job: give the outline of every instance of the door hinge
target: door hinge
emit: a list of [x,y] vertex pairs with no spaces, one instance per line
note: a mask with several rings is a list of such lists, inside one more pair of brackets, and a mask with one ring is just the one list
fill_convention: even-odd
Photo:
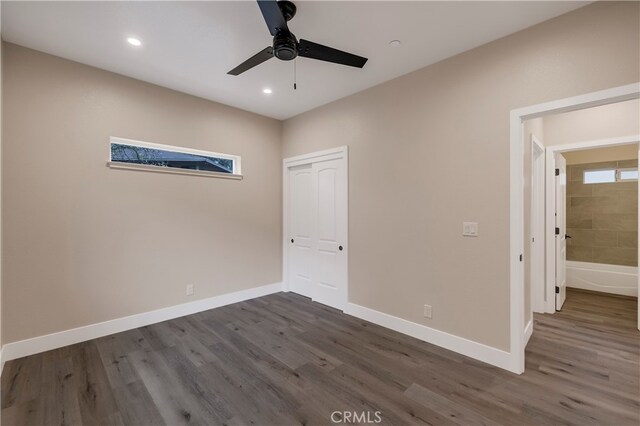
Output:
[[555,288],[555,293],[558,294],[560,293],[560,288],[561,287],[557,286]]
[[519,261],[522,262],[523,260],[523,254],[520,254],[519,257]]
[[559,235],[560,233],[560,229],[561,228],[557,227],[555,229],[555,235]]
[[556,168],[555,171],[555,176],[559,176],[560,174],[560,169]]

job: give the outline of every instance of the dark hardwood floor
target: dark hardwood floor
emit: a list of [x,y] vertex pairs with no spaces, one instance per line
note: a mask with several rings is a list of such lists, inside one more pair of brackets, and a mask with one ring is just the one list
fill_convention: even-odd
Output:
[[534,333],[527,348],[526,373],[518,376],[344,314],[293,294],[280,293],[8,362],[2,375],[2,425],[150,424],[247,425],[332,424],[331,415],[334,411],[364,413],[374,422],[378,411],[384,424],[491,425],[567,424],[586,425],[640,425],[640,334],[636,327],[636,300],[570,291],[563,311],[552,315],[536,315]]

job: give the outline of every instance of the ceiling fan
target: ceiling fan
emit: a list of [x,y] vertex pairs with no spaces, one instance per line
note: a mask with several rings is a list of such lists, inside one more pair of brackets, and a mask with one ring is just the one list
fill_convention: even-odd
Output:
[[288,29],[287,22],[295,16],[297,8],[293,2],[286,0],[279,1],[273,0],[257,0],[258,4],[270,32],[273,37],[273,46],[267,47],[227,73],[236,76],[274,57],[284,61],[290,61],[299,56],[360,68],[364,66],[368,59],[363,57],[302,39],[298,41],[295,35]]

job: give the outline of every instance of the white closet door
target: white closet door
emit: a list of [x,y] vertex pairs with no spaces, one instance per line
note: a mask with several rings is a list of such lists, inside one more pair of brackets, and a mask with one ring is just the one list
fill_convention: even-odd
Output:
[[337,159],[313,163],[314,189],[315,229],[316,241],[314,245],[315,255],[314,284],[313,300],[343,310],[346,299],[347,269],[346,243],[347,229],[347,190],[346,185],[344,159]]
[[314,219],[313,197],[314,177],[314,171],[311,164],[289,168],[289,198],[290,202],[289,223],[290,234],[289,255],[289,279],[290,290],[308,297],[312,297],[313,288],[312,277],[313,266]]
[[323,159],[303,165],[288,167],[287,172],[287,221],[285,225],[288,250],[285,252],[287,268],[286,272],[289,290],[311,298],[315,301],[340,309],[344,309],[347,301],[348,264],[347,259],[348,214],[347,167],[347,156],[339,158]]

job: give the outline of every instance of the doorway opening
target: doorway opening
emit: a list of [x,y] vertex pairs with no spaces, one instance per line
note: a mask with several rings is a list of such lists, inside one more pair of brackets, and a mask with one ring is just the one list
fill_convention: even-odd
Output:
[[[638,298],[638,146],[640,135],[625,138],[616,138],[599,141],[600,145],[593,144],[587,149],[580,149],[583,143],[548,148],[547,158],[554,173],[550,177],[546,189],[550,193],[547,199],[552,202],[547,207],[547,219],[551,224],[548,234],[547,255],[547,292],[555,296],[545,300],[545,311],[533,311],[550,313],[562,310],[568,289]],[[564,248],[564,252],[559,250],[560,245]]]
[[[566,190],[566,173],[556,181],[556,161],[556,153],[582,150],[595,147],[637,144],[640,139],[638,126],[624,136],[604,138],[594,135],[571,140],[566,137],[559,137],[560,142],[550,145],[551,133],[537,131],[527,132],[539,122],[558,114],[585,111],[597,107],[620,104],[640,98],[640,83],[615,88],[518,109],[511,112],[511,173],[510,256],[511,352],[511,372],[524,373],[525,346],[535,324],[531,320],[533,310],[551,313],[556,311],[556,294],[560,295],[560,307],[566,291],[566,278],[563,292],[556,293],[556,280],[564,281],[562,274],[567,268],[556,269],[556,254],[567,250],[566,226],[566,217],[556,211],[555,207],[563,198],[556,199],[556,193]],[[540,166],[540,147],[536,150],[532,132],[544,151],[544,178],[545,220],[543,226],[538,215],[532,216],[531,211],[540,211],[539,197],[541,189],[539,174],[534,173]],[[539,254],[544,249],[543,277],[541,279]],[[542,300],[535,298],[533,290],[542,291]],[[548,190],[549,185],[554,185],[553,191]],[[553,205],[553,214],[548,213]],[[541,225],[545,232],[539,232]],[[559,192],[554,189],[559,184]],[[563,135],[558,131],[555,136]],[[561,166],[562,159],[557,159]]]
[[[525,160],[525,214],[524,239],[527,243],[525,247],[525,346],[532,335],[534,323],[533,313],[553,313],[562,309],[569,288],[636,297],[638,293],[638,144],[640,136],[622,137],[617,136],[588,142],[576,140],[589,133],[598,136],[624,134],[640,130],[640,101],[632,100],[577,111],[546,116],[524,122],[525,138],[530,138],[530,159]],[[545,176],[545,162],[550,164],[550,174]]]
[[[566,213],[566,287],[607,294],[637,297],[638,235],[638,143],[582,150],[566,151],[556,154],[556,166],[560,156],[566,164],[566,196],[559,200],[563,204],[561,209]],[[557,299],[555,309],[561,311],[562,305]]]

